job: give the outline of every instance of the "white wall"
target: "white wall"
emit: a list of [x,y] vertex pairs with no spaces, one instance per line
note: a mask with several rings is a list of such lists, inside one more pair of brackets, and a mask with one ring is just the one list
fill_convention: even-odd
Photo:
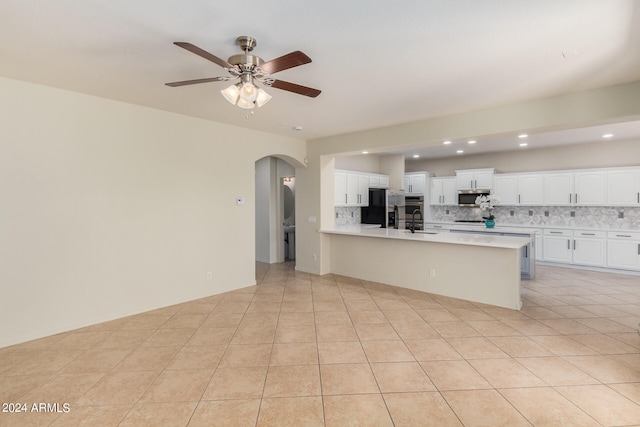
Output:
[[[302,168],[306,152],[305,142],[156,110],[7,79],[0,79],[0,201],[0,347],[127,315],[255,284],[254,177],[256,159],[275,154]],[[236,197],[244,197],[246,205],[236,205]],[[205,278],[208,271],[213,272],[213,281]]]

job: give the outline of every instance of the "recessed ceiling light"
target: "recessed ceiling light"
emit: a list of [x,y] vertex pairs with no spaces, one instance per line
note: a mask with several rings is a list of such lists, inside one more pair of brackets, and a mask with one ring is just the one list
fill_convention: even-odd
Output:
[[601,136],[604,138],[610,138],[614,136],[613,134],[605,134]]
[[518,138],[526,138],[529,136],[526,134],[522,134],[518,135]]
[[456,152],[457,154],[461,154],[465,152],[462,150],[457,150]]
[[419,158],[421,156],[419,154],[415,154],[411,157],[415,158]]
[[303,130],[303,127],[299,125],[296,125],[292,127],[292,130],[296,131],[300,131]]
[[521,147],[525,147],[529,144],[525,143],[520,143],[519,146]]
[[468,144],[475,144],[476,142],[476,140],[470,140],[469,139]]
[[451,144],[451,141],[447,140],[443,142],[444,145],[448,145]]
[[369,154],[369,152],[367,151],[362,151],[362,154]]

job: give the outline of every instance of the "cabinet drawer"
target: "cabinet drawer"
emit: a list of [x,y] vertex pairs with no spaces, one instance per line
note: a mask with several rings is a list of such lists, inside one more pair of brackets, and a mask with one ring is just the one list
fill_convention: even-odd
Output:
[[609,239],[630,240],[640,240],[640,232],[633,232],[619,231],[617,232],[608,232],[607,234],[607,238]]
[[573,232],[572,230],[554,229],[544,229],[543,235],[556,236],[560,236],[571,237],[573,236]]
[[607,233],[603,231],[597,231],[579,230],[575,230],[573,235],[574,237],[595,238],[605,238],[607,237]]

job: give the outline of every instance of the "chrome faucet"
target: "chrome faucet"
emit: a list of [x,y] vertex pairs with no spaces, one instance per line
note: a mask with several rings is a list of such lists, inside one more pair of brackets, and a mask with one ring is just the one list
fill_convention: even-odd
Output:
[[415,214],[418,213],[419,215],[419,219],[423,219],[421,210],[419,209],[415,209],[412,213],[412,220],[410,229],[411,233],[415,233]]

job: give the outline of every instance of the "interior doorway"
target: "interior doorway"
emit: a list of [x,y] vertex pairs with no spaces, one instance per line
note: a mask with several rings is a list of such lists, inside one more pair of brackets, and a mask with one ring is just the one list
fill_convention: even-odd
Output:
[[273,157],[266,157],[256,161],[255,169],[255,241],[256,261],[270,264],[283,262],[295,259],[295,168],[287,162],[279,158]]
[[296,223],[295,218],[295,176],[282,177],[281,189],[282,195],[281,199],[284,237],[284,261],[290,261],[295,260],[295,227]]

